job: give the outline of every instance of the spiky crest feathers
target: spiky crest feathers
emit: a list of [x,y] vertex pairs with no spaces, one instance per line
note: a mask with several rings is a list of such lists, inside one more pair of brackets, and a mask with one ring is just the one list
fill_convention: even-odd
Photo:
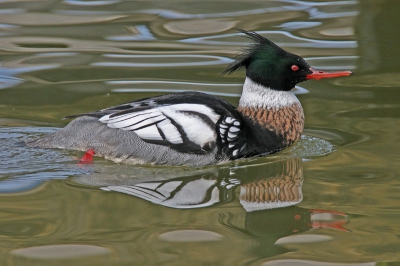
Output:
[[222,75],[231,73],[237,70],[239,70],[248,66],[250,62],[253,58],[258,52],[263,51],[267,52],[269,48],[275,52],[273,53],[283,56],[288,53],[284,50],[271,41],[253,31],[248,31],[236,28],[240,32],[246,35],[245,37],[255,41],[248,46],[242,49],[240,53],[236,56],[235,60],[222,72]]

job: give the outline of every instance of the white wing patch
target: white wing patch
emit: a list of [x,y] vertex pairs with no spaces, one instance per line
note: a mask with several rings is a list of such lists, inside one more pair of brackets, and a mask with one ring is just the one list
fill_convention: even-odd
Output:
[[155,124],[151,126],[145,127],[141,129],[137,130],[135,130],[135,132],[139,137],[150,140],[163,140],[162,137],[158,131],[158,130]]
[[202,147],[207,143],[216,141],[216,133],[213,125],[209,121],[205,121],[201,115],[205,116],[215,124],[220,117],[210,108],[206,106],[198,104],[176,104],[171,105],[155,107],[151,109],[114,116],[112,114],[101,117],[99,121],[107,124],[108,127],[134,131],[138,136],[144,140],[152,140],[167,141],[172,144],[182,144],[186,138]]
[[163,120],[157,124],[157,127],[163,132],[168,132],[168,134],[164,134],[167,140],[173,144],[178,144],[183,143],[182,137],[181,136],[179,132],[175,126],[171,124],[172,123],[168,120]]

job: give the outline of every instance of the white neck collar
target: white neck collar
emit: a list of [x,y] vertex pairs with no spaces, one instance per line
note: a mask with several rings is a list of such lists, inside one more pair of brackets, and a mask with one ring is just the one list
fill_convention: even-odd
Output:
[[249,107],[253,108],[278,109],[293,105],[294,104],[300,104],[300,103],[296,96],[290,91],[277,91],[253,82],[250,78],[246,77],[245,83],[244,83],[242,95],[239,102],[239,107],[249,108]]

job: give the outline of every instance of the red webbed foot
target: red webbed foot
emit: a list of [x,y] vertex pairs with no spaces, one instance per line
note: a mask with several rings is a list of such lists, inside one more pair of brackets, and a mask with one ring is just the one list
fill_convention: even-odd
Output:
[[93,155],[95,155],[95,151],[92,149],[88,149],[90,150],[87,150],[83,157],[79,160],[79,164],[91,164],[93,161]]

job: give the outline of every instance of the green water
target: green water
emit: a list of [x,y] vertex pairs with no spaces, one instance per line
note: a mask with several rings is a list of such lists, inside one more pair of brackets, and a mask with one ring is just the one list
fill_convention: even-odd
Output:
[[[76,0],[48,1],[0,1],[0,240],[0,265],[397,265],[400,261],[400,229],[399,102],[400,70],[399,59],[400,35],[398,31],[400,2],[395,0],[351,1],[83,1]],[[312,66],[325,70],[352,70],[356,75],[347,78],[300,83],[295,92],[303,105],[306,117],[305,135],[294,147],[268,157],[242,160],[228,164],[198,168],[160,167],[121,165],[97,157],[92,165],[77,165],[81,152],[33,149],[19,145],[21,141],[54,131],[69,123],[61,118],[67,115],[96,110],[138,99],[175,91],[196,90],[218,95],[236,105],[244,78],[243,70],[226,77],[219,74],[248,40],[236,35],[235,27],[259,32],[289,51],[303,56]]]

